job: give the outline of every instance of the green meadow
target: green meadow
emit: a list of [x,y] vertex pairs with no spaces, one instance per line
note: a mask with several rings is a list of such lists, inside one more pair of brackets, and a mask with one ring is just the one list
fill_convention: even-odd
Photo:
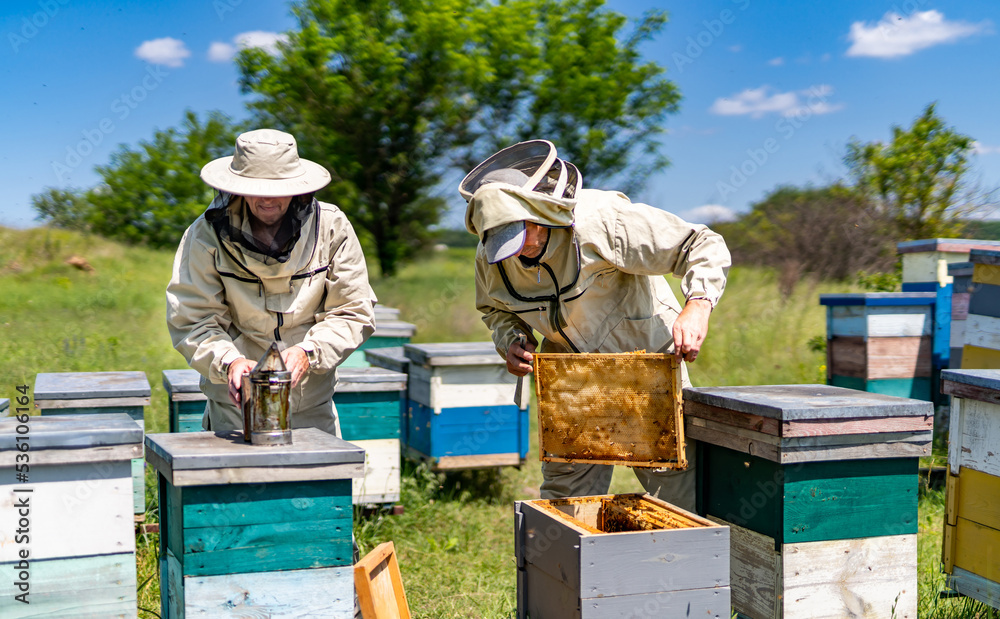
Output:
[[[44,228],[17,230],[0,228],[0,397],[13,398],[16,385],[32,385],[38,372],[137,370],[145,372],[152,388],[152,402],[146,413],[147,433],[167,431],[167,406],[161,370],[188,367],[171,346],[164,321],[164,290],[170,275],[173,253],[123,246],[95,237]],[[541,477],[534,443],[526,466],[442,475],[411,465],[405,465],[401,515],[356,514],[355,533],[363,553],[387,539],[395,542],[410,607],[415,618],[506,618],[514,615],[516,591],[513,551],[513,500],[536,498]],[[806,383],[823,382],[824,356],[818,345],[825,336],[825,312],[818,302],[818,294],[857,290],[841,283],[802,281],[787,298],[780,294],[774,272],[738,266],[731,271],[727,293],[714,313],[707,345],[690,371],[695,386]],[[372,284],[382,304],[400,308],[402,319],[417,325],[416,342],[489,340],[474,306],[473,249],[448,249],[405,267],[393,279],[373,278]],[[998,613],[970,600],[941,598],[945,578],[940,572],[941,529],[944,506],[944,491],[921,484],[919,524],[919,617],[943,618],[995,618]],[[154,533],[138,534],[140,617],[159,617],[158,535]],[[620,469],[614,474],[613,493],[641,490],[630,470]],[[147,523],[158,520],[155,485],[147,468]],[[89,271],[65,262],[74,255],[86,261]],[[924,464],[944,464],[943,454]]]

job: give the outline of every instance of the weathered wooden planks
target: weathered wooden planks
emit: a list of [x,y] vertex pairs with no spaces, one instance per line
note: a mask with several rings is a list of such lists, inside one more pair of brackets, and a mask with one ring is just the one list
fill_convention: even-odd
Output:
[[[547,501],[528,501],[515,503],[515,546],[518,569],[518,617],[625,617],[647,612],[652,616],[684,616],[694,608],[700,616],[728,616],[730,603],[728,555],[729,549],[729,530],[650,497],[639,499],[640,494]],[[578,504],[608,502],[625,506],[641,505],[638,500],[648,505],[642,530],[615,521],[602,524],[603,507],[595,509],[573,509]],[[635,507],[626,507],[626,512],[635,514]]]
[[498,355],[492,342],[467,342],[463,343],[407,344],[403,351],[408,360],[408,403],[403,434],[407,454],[411,457],[433,460],[432,466],[439,468],[443,457],[452,460],[451,465],[466,468],[473,466],[483,458],[491,462],[509,462],[512,454],[516,456],[516,465],[528,454],[528,411],[514,405],[515,378],[506,371],[503,359]]
[[[161,517],[161,597],[163,617],[182,617],[190,613],[214,612],[214,616],[320,616],[347,617],[353,616],[353,588],[340,582],[351,582],[349,566],[353,560],[352,537],[351,477],[361,476],[364,451],[351,444],[311,427],[293,430],[293,444],[263,447],[245,444],[239,433],[160,434],[147,436],[147,458],[158,471]],[[304,597],[302,591],[318,593]]]
[[[134,512],[131,457],[139,451],[143,433],[127,415],[92,414],[31,417],[22,424],[15,416],[0,420],[0,520],[9,524],[0,528],[0,612],[0,617],[134,617],[136,613]],[[15,600],[14,596],[24,592],[15,587],[15,572],[27,569],[30,576],[29,605]],[[22,427],[27,427],[30,434],[29,466],[25,467],[15,446]],[[17,524],[23,517],[28,524],[26,532]],[[15,475],[15,466],[24,477],[19,480]]]
[[858,617],[916,619],[917,595],[917,551],[915,534],[775,545],[774,539],[717,518],[711,520],[730,526],[732,543],[731,581],[733,609],[748,617],[794,619]]
[[352,492],[354,503],[361,505],[394,503],[400,500],[401,466],[401,447],[398,439],[357,440],[353,443],[365,450],[365,462],[364,477],[352,479]]
[[942,557],[945,572],[952,575],[949,581],[954,589],[1000,609],[1000,511],[996,499],[1000,492],[1000,456],[997,449],[1000,439],[1000,370],[972,369],[968,370],[949,370],[942,372],[942,392],[953,395],[950,424],[948,461],[949,471],[946,487],[946,502]]

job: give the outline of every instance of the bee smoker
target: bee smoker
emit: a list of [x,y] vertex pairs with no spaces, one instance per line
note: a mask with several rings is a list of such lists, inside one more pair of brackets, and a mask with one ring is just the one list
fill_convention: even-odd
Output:
[[250,373],[243,375],[241,387],[241,402],[244,424],[244,441],[257,445],[280,445],[292,443],[289,406],[291,381],[291,375],[280,356],[277,343],[274,341]]

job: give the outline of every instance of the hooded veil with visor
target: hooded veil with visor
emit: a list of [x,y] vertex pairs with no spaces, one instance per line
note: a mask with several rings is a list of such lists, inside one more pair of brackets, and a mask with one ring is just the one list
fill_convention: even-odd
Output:
[[552,228],[567,228],[573,226],[575,201],[582,184],[582,177],[575,165],[558,158],[555,146],[547,140],[532,140],[508,147],[496,153],[473,169],[460,183],[459,191],[467,201],[466,226],[471,233],[478,235],[483,243],[489,264],[495,263],[517,254],[524,245],[526,235],[525,221]]

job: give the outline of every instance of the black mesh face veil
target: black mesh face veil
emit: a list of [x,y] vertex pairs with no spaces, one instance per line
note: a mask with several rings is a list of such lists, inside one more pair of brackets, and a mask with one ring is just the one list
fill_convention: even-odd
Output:
[[303,226],[310,213],[314,213],[318,207],[313,193],[294,196],[281,222],[279,229],[270,245],[264,245],[252,236],[242,225],[250,215],[249,208],[242,196],[219,191],[205,214],[205,218],[213,227],[220,240],[228,241],[261,256],[265,264],[274,261],[284,264],[289,258],[292,250],[301,237]]

